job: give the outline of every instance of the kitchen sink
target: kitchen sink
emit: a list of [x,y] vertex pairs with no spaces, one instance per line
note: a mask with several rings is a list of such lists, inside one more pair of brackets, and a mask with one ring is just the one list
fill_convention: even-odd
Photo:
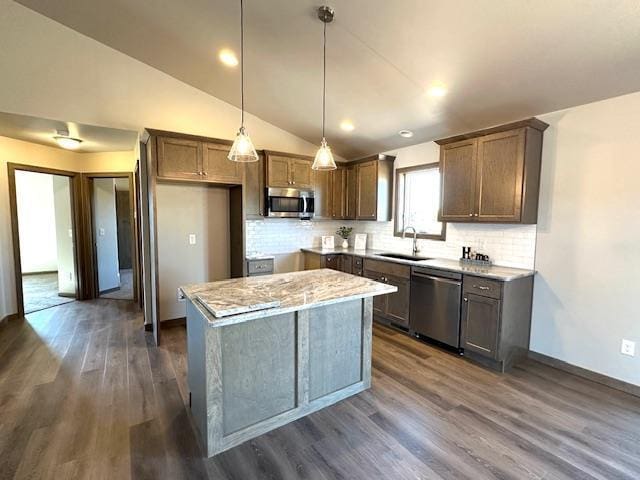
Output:
[[375,255],[377,256],[389,258],[406,260],[415,261],[430,260],[430,258],[416,255],[410,255],[398,253],[383,253]]

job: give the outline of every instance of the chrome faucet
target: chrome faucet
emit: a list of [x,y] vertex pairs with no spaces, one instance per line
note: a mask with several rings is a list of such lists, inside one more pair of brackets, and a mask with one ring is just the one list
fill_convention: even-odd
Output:
[[417,245],[417,232],[415,228],[411,226],[406,226],[408,227],[405,227],[402,233],[402,238],[406,238],[406,233],[409,229],[413,230],[413,255],[416,255],[419,251],[419,249]]

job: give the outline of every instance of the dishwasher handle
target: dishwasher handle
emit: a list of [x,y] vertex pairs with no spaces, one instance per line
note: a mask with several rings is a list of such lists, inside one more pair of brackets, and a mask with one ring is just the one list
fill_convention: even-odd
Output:
[[415,277],[429,279],[434,281],[446,283],[454,285],[461,286],[462,282],[461,281],[453,280],[441,277],[438,277],[421,273],[417,272],[413,272],[411,277]]

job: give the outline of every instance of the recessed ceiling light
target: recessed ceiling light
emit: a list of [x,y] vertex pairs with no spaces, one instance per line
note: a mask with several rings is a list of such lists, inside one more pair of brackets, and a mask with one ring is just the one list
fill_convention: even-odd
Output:
[[434,97],[444,97],[447,93],[448,92],[447,87],[443,84],[439,83],[435,83],[437,84],[434,84],[430,87],[429,88],[427,92],[429,96]]
[[345,120],[341,122],[340,127],[343,131],[349,132],[354,130],[355,126],[353,124],[350,120]]
[[55,136],[54,139],[60,147],[67,149],[73,150],[78,148],[82,142],[82,140],[75,138],[64,136]]
[[413,137],[413,132],[409,130],[402,130],[398,132],[399,135],[405,138],[409,138]]
[[234,52],[228,49],[224,49],[219,52],[219,58],[222,63],[230,67],[236,67],[239,63],[238,59]]

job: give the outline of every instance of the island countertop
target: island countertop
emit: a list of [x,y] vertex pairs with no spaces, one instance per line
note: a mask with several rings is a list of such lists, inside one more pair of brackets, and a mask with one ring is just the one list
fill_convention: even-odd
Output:
[[[356,299],[364,298],[396,292],[397,287],[368,279],[329,269],[321,269],[252,277],[246,277],[207,283],[184,286],[179,289],[201,312],[207,319],[211,327],[219,327],[289,312]],[[241,306],[260,303],[261,299],[275,301],[279,306],[242,313],[233,314],[233,309],[238,307],[238,313],[243,310]],[[211,308],[228,312],[224,317],[216,318],[201,302],[200,295],[207,298],[207,302]]]

